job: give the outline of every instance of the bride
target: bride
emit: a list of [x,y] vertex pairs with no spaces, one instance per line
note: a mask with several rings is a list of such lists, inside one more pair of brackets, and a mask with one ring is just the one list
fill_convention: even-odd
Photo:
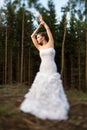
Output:
[[[20,108],[23,112],[30,113],[34,115],[39,118],[43,119],[58,120],[64,120],[68,119],[69,105],[66,95],[63,88],[62,82],[60,78],[60,74],[57,71],[57,69],[54,58],[55,58],[54,40],[50,29],[49,27],[43,19],[42,16],[39,16],[40,23],[37,28],[32,34],[31,36],[33,43],[37,49],[38,49],[41,60],[41,62],[39,70],[36,75],[32,85],[26,95],[25,93],[25,98],[20,107]],[[41,32],[37,34],[38,30],[43,26],[45,28],[46,32]]]

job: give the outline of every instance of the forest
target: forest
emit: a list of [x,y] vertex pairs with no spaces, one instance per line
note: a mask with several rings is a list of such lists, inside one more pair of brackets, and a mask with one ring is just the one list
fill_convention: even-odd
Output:
[[87,92],[87,0],[69,0],[64,7],[60,8],[62,13],[61,19],[58,19],[58,15],[56,11],[54,1],[52,0],[48,0],[48,3],[47,8],[43,5],[41,4],[39,0],[12,0],[14,1],[8,0],[4,0],[4,3],[2,7],[0,7],[0,84],[2,85],[19,83],[29,85],[31,85],[36,74],[39,69],[39,66],[41,61],[37,50],[32,43],[31,39],[31,35],[33,31],[37,26],[39,22],[37,18],[40,13],[49,26],[52,32],[54,38],[56,54],[55,59],[57,65],[58,71],[61,75],[63,82],[64,88],[67,89],[79,90],[80,91]]

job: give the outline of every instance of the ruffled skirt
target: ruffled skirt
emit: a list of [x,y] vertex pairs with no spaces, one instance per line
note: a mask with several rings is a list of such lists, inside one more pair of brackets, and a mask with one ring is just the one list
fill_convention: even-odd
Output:
[[30,113],[42,119],[60,120],[66,120],[68,118],[69,104],[67,100],[67,98],[64,92],[63,86],[62,85],[62,81],[60,79],[60,75],[59,73],[55,73],[51,75],[47,75],[44,73],[38,72],[36,75],[35,79],[31,87],[28,92],[25,96],[25,98],[20,107],[20,111],[21,110],[26,113]]

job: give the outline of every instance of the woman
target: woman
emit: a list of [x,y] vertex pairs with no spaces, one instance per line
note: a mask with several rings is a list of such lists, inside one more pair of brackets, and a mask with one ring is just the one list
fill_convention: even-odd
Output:
[[[33,33],[31,36],[33,42],[35,46],[39,51],[39,52],[41,59],[41,64],[39,70],[39,71],[36,75],[35,79],[29,91],[25,96],[25,98],[23,102],[20,107],[21,110],[25,112],[30,113],[42,119],[60,120],[66,120],[68,117],[69,105],[65,94],[63,89],[62,82],[60,78],[60,74],[57,72],[57,68],[54,60],[55,56],[54,44],[54,40],[51,32],[49,27],[48,26],[44,21],[41,16],[39,18],[40,22],[39,26],[37,28]],[[38,34],[37,33],[40,28],[42,26],[46,29],[46,33],[43,32],[39,33]],[[36,33],[37,35],[37,37],[36,38]]]

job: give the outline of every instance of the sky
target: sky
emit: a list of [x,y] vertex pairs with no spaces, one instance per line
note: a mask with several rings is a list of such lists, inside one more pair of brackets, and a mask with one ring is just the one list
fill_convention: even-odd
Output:
[[[56,12],[59,17],[61,17],[62,13],[61,12],[61,7],[65,6],[67,4],[68,0],[53,0],[53,1],[55,5]],[[47,1],[49,0],[40,0],[41,3],[46,7],[47,7],[46,4],[47,6]]]
[[[53,0],[53,1],[55,5],[56,13],[58,18],[60,19],[61,15],[62,15],[61,11],[61,7],[65,6],[66,5],[68,0]],[[47,1],[49,0],[40,0],[41,3],[46,7],[47,7]],[[0,0],[0,6],[4,5],[3,4],[3,1],[5,0]],[[27,0],[25,0],[25,1],[26,1]]]

